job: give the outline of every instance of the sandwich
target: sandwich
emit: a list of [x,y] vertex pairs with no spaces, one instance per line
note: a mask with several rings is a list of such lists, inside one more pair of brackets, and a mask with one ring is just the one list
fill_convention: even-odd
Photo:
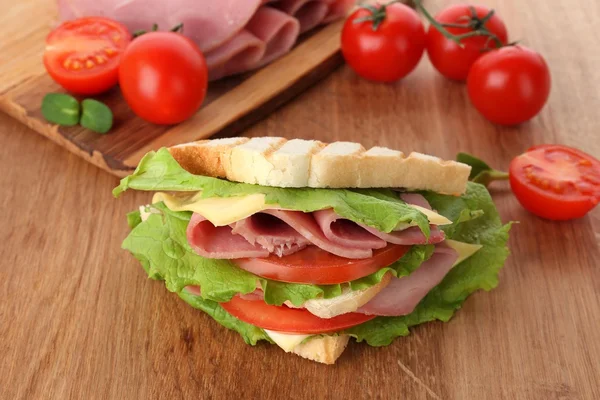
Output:
[[121,246],[137,258],[151,279],[163,281],[167,289],[227,328],[236,331],[250,346],[264,341],[305,358],[327,364],[336,362],[351,338],[375,347],[389,345],[396,337],[408,335],[411,327],[433,320],[448,321],[470,294],[480,289],[488,291],[498,285],[498,274],[508,255],[507,243],[510,224],[503,225],[486,187],[469,181],[470,166],[418,153],[406,154],[380,146],[366,150],[361,144],[347,142],[323,143],[319,141],[265,137],[261,138],[229,138],[188,143],[148,153],[130,176],[124,177],[112,193],[117,197],[129,189],[153,192],[152,200],[127,215],[131,230]]

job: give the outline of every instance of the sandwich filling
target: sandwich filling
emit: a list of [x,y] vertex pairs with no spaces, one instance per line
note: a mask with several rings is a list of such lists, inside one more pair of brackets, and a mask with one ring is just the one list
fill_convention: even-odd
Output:
[[166,287],[194,307],[203,310],[223,325],[238,332],[249,345],[265,340],[275,343],[286,351],[294,351],[315,337],[347,335],[376,346],[389,344],[394,338],[409,334],[409,327],[436,319],[447,322],[469,294],[479,289],[489,290],[497,285],[497,275],[508,254],[506,246],[510,225],[503,225],[485,186],[469,183],[465,194],[459,197],[424,191],[412,192],[383,189],[327,189],[279,188],[239,183],[187,173],[173,158],[167,149],[146,155],[133,174],[123,180],[113,193],[117,195],[128,189],[155,191],[152,203],[129,214],[130,233],[123,244],[142,264],[150,278],[165,281]]

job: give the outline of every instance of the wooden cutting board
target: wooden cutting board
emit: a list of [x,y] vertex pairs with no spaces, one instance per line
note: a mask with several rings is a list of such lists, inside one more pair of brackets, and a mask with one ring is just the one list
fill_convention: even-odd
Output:
[[205,138],[215,135],[234,135],[268,115],[277,108],[295,97],[333,71],[342,61],[339,36],[343,21],[336,22],[304,35],[290,53],[259,71],[210,83],[207,97],[200,111],[192,118],[176,126],[159,126],[143,121],[130,110],[117,88],[95,98],[107,104],[113,112],[115,120],[113,128],[108,135],[100,135],[80,127],[61,127],[46,122],[40,111],[41,100],[48,93],[65,91],[40,67],[43,51],[43,37],[50,30],[53,13],[49,13],[46,18],[27,18],[34,2],[21,2],[16,5],[15,15],[24,20],[29,19],[34,26],[27,26],[38,34],[24,38],[19,35],[3,37],[3,47],[24,49],[32,55],[31,62],[21,67],[18,75],[14,75],[12,63],[0,64],[0,78],[4,78],[0,90],[0,108],[26,125],[97,166],[118,176],[124,176],[131,172],[145,153],[158,148]]

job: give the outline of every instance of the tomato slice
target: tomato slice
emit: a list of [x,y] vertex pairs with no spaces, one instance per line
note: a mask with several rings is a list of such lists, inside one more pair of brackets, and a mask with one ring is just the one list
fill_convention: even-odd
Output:
[[323,319],[314,315],[305,309],[294,309],[284,306],[275,306],[266,304],[263,300],[247,300],[235,295],[230,302],[220,303],[225,310],[232,315],[242,321],[264,329],[285,332],[312,334],[332,332],[338,331],[358,325],[377,317],[373,315],[367,315],[356,313],[349,313],[341,315],[328,319]]
[[559,145],[542,145],[530,148],[527,152],[513,159],[510,165],[510,184],[515,195],[524,208],[536,215],[553,220],[567,220],[582,217],[598,204],[600,200],[600,161],[588,154],[570,147]]
[[310,246],[300,251],[287,256],[281,257],[274,255],[264,258],[250,258],[234,260],[236,264],[241,268],[262,277],[279,281],[295,283],[326,284],[335,284],[352,281],[374,273],[400,259],[411,247],[391,244],[386,247],[374,251],[372,257],[367,259],[348,259],[334,255],[315,246]]
[[46,47],[43,59],[47,71],[54,80],[68,91],[79,94],[92,95],[101,93],[116,85],[118,80],[118,67],[122,53],[131,40],[131,35],[125,26],[115,21],[101,17],[85,17],[63,23],[48,35],[46,39]]

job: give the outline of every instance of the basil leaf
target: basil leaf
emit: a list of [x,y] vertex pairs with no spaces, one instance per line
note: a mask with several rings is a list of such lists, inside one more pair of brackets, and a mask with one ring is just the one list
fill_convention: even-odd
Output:
[[80,104],[75,98],[67,94],[55,93],[49,93],[42,99],[41,111],[45,119],[52,123],[65,126],[74,126],[79,123],[80,115]]
[[113,115],[109,107],[99,101],[92,99],[85,99],[82,103],[82,114],[80,124],[84,127],[95,132],[103,134],[108,132],[111,128],[113,123]]
[[465,153],[458,153],[456,159],[457,161],[471,166],[472,168],[469,178],[470,181],[481,184],[487,187],[492,182],[496,180],[506,180],[509,178],[509,174],[505,172],[496,170],[489,166],[488,164],[472,155]]

